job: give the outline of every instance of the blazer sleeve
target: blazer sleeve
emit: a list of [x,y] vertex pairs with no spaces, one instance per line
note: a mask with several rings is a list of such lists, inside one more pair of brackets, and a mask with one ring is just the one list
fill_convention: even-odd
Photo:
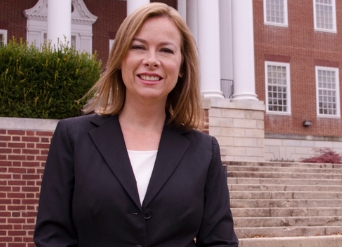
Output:
[[205,196],[203,216],[200,229],[196,238],[196,246],[201,247],[207,247],[211,246],[222,247],[238,247],[238,240],[235,234],[233,220],[230,208],[230,204],[229,193],[227,183],[227,178],[222,165],[219,145],[216,139],[212,136],[212,143],[213,155],[211,164],[208,173],[205,188]]
[[72,221],[71,205],[73,195],[74,181],[73,156],[73,149],[70,138],[68,127],[69,121],[61,120],[58,124],[52,139],[48,156],[43,176],[40,195],[38,212],[36,225],[34,233],[34,241],[37,247],[68,247],[77,246],[77,234]]

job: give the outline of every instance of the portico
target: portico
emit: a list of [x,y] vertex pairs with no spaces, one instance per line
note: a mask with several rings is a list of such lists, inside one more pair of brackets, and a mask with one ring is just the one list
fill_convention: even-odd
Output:
[[[255,91],[254,46],[253,29],[253,4],[252,0],[178,0],[178,9],[182,16],[186,21],[194,35],[198,44],[200,61],[201,91],[204,98],[224,98],[221,88],[221,80],[226,79],[234,81],[234,93],[230,99],[234,101],[243,100],[249,100],[258,101]],[[47,20],[48,24],[47,39],[54,44],[59,41],[71,40],[71,10],[72,2],[80,2],[84,3],[80,0],[45,0],[48,2],[47,6]],[[127,4],[127,14],[129,14],[137,8],[150,2],[150,0],[126,0]]]

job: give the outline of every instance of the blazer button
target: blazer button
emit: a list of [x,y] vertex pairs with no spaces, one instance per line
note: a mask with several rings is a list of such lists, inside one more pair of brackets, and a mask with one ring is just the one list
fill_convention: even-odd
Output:
[[145,209],[143,215],[144,215],[144,219],[148,220],[149,219],[150,219],[152,215],[152,211],[149,209]]

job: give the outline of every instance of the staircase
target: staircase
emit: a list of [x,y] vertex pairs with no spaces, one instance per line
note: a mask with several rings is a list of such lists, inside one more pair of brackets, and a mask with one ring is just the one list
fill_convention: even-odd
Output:
[[298,246],[319,247],[342,247],[342,165],[330,164],[316,164],[285,162],[266,162],[262,163],[242,162],[225,162],[228,172],[228,182],[231,200],[231,209],[234,217],[235,229],[240,241],[240,247],[294,247]]

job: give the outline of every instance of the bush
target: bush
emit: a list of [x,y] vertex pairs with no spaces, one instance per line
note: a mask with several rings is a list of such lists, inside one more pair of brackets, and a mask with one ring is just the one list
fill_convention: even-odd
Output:
[[333,150],[330,148],[314,148],[313,150],[315,155],[314,157],[308,158],[304,158],[300,160],[301,162],[310,163],[327,163],[338,164],[342,164],[342,155],[337,153]]
[[101,64],[96,59],[96,55],[90,55],[86,53],[79,53],[74,49],[65,45],[59,45],[55,48],[45,44],[40,50],[33,45],[28,46],[24,41],[17,42],[13,39],[9,44],[0,47],[0,117],[12,117],[43,118],[60,119],[80,115],[80,110],[86,99],[78,101],[91,87],[98,79],[100,75]]

